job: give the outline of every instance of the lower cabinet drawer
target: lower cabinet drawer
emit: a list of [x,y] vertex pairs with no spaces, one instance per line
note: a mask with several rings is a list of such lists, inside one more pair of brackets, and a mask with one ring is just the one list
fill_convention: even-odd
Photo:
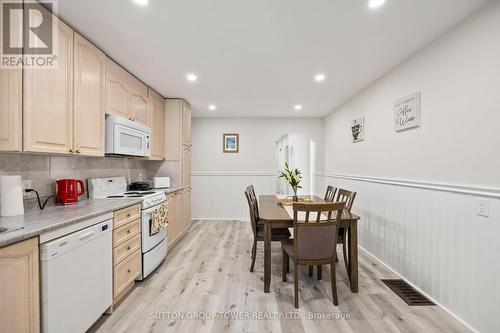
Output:
[[137,235],[114,248],[113,251],[113,261],[115,266],[121,262],[131,254],[135,252],[136,251],[141,249],[141,234],[137,234]]
[[139,205],[133,205],[135,206],[128,207],[121,210],[117,211],[114,212],[114,227],[115,229],[120,227],[130,222],[141,218],[141,206]]
[[139,275],[141,272],[141,251],[139,250],[124,260],[114,268],[114,298],[116,298],[120,293],[126,289],[128,285],[134,281]]
[[140,233],[141,229],[141,220],[137,220],[132,222],[117,229],[113,230],[113,246],[116,247],[121,244],[138,234]]

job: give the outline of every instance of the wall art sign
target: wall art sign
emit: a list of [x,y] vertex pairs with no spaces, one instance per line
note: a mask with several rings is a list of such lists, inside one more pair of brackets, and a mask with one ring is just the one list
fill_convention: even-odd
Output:
[[351,126],[351,132],[353,140],[353,142],[358,142],[364,140],[365,127],[364,126],[364,117],[359,117],[352,121]]
[[400,99],[394,102],[394,127],[395,131],[400,131],[411,128],[418,127],[420,124],[420,105],[421,93],[417,92],[413,94]]
[[231,133],[227,133],[223,134],[223,152],[226,153],[238,153],[239,151],[239,134]]

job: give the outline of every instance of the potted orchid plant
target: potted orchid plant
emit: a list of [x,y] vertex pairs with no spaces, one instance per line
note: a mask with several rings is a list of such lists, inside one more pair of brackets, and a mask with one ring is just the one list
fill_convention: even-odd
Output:
[[294,201],[298,201],[297,190],[303,187],[299,185],[302,179],[302,178],[300,170],[298,168],[294,169],[290,169],[287,163],[285,163],[285,168],[281,173],[279,177],[285,179],[286,182],[291,186],[294,193],[293,200]]

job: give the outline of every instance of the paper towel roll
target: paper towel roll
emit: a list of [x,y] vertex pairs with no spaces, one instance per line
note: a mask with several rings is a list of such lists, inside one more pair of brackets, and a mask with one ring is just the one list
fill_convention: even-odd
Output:
[[0,176],[0,216],[13,216],[20,215],[24,214],[24,212],[22,182],[21,176]]

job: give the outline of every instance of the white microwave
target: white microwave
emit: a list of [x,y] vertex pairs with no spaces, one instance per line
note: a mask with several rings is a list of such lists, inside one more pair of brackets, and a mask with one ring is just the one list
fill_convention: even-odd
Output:
[[106,118],[105,135],[105,155],[135,156],[146,157],[150,157],[150,144],[151,128],[121,117],[111,115]]

